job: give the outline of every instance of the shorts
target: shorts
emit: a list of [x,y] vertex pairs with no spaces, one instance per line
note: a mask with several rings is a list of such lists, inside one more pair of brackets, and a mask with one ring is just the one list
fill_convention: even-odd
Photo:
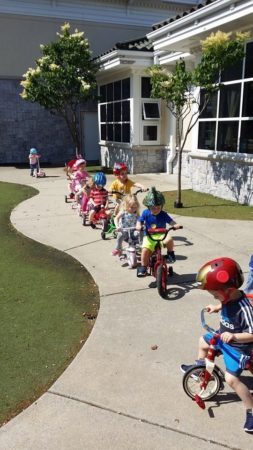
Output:
[[[248,362],[251,356],[246,355],[230,345],[225,343],[219,339],[216,346],[222,353],[226,370],[229,373],[237,377],[239,377],[244,369],[245,369]],[[213,336],[211,333],[206,333],[203,337],[206,343],[209,344],[210,340]]]
[[[157,241],[153,240],[148,236],[144,236],[143,239],[142,249],[143,248],[145,248],[151,251],[152,252],[154,251],[157,243],[160,238],[164,237],[164,233],[158,233],[154,235],[154,239],[157,239]],[[160,241],[161,243],[164,241]],[[168,235],[166,238],[167,239]]]

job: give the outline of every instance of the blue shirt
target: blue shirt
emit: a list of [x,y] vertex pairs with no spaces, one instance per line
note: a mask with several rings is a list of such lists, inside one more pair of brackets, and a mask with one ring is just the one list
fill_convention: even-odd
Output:
[[139,216],[138,221],[145,225],[146,229],[153,228],[166,228],[166,224],[175,224],[174,220],[170,217],[168,213],[162,210],[159,214],[155,215],[153,215],[149,209],[145,209],[142,213],[140,217]]
[[[230,302],[222,306],[220,317],[220,333],[229,332],[234,334],[239,333],[247,332],[248,333],[253,334],[253,308],[249,299],[242,293],[241,298],[236,301]],[[233,341],[228,344],[248,355],[253,347],[253,343],[241,343]]]

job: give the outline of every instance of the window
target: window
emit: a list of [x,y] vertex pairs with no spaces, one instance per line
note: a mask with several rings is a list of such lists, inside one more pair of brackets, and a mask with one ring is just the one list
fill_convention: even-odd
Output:
[[[221,78],[222,86],[219,92],[214,94],[199,119],[198,146],[199,149],[219,151],[247,153],[253,154],[253,42],[246,44],[245,60],[238,63],[221,74]],[[201,90],[201,103],[203,104],[205,91]]]
[[122,142],[130,143],[130,78],[126,78],[106,85],[100,86],[100,102],[99,106],[100,116],[100,139],[105,141]]
[[160,119],[160,113],[159,106],[158,102],[143,102],[142,107],[143,119],[145,120],[149,120]]
[[151,92],[152,88],[150,78],[148,77],[141,77],[141,109],[140,113],[141,117],[141,127],[140,136],[141,144],[152,144],[152,145],[160,143],[160,100],[151,99]]

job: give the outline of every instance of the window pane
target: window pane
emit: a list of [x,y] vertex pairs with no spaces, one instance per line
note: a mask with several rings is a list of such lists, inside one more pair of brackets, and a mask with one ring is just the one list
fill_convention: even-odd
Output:
[[113,126],[112,124],[108,124],[107,126],[108,134],[108,139],[106,140],[111,141],[115,140],[114,139],[113,134]]
[[220,95],[220,100],[219,117],[238,117],[239,115],[240,94],[241,90],[241,85],[239,84],[236,84],[232,85],[224,86],[221,88]]
[[121,124],[115,124],[115,132],[114,141],[117,142],[121,142]]
[[143,129],[143,140],[146,141],[156,141],[157,139],[157,126],[144,126]]
[[100,118],[101,122],[106,122],[106,105],[100,105]]
[[124,142],[129,143],[130,141],[130,124],[122,124],[122,142]]
[[244,85],[243,107],[243,111],[242,115],[248,117],[253,117],[253,82],[246,82]]
[[221,77],[221,82],[236,80],[238,80],[242,78],[242,74],[243,60],[240,61],[235,64],[236,65],[231,66],[223,71],[222,70]]
[[121,81],[116,81],[118,82],[114,82],[114,100],[120,100],[121,98]]
[[106,102],[106,85],[102,85],[104,86],[100,86],[100,98],[101,96],[100,101],[101,103]]
[[107,102],[109,101],[113,101],[113,83],[111,83],[107,85]]
[[101,125],[101,140],[107,140],[106,131],[106,125],[102,124],[104,125]]
[[[211,95],[210,99],[207,104],[204,110],[200,116],[200,118],[215,118],[217,113],[217,92]],[[205,97],[204,99],[205,91],[203,90],[201,90],[200,99],[200,110],[202,109],[205,99]]]
[[219,151],[236,152],[237,150],[238,125],[238,121],[231,121],[227,122],[220,122],[218,125],[218,135],[217,150]]
[[144,104],[143,102],[143,107],[144,119],[159,119],[160,117],[160,115],[159,106],[157,102],[155,103],[149,103],[145,102]]
[[127,79],[122,80],[122,99],[129,98],[130,98],[130,78],[125,78]]
[[141,97],[144,98],[150,98],[151,96],[151,82],[149,77],[142,77],[141,80]]
[[253,154],[253,121],[243,121],[241,127],[241,131],[240,148],[240,152],[243,153]]
[[216,122],[199,122],[199,130],[198,147],[199,149],[214,150],[215,148],[215,138],[216,126]]
[[114,104],[114,122],[121,122],[121,102],[117,102],[115,103]]
[[127,120],[129,123],[130,119],[130,101],[123,101],[122,104],[122,121],[126,122]]
[[113,120],[113,103],[108,103],[107,106],[107,120],[108,122],[112,122]]
[[253,77],[253,42],[250,43],[246,45],[246,55],[245,72],[245,76],[243,77],[248,78]]

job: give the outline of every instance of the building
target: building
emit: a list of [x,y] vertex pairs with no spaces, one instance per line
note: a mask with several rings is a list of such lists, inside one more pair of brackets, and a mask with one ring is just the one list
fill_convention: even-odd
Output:
[[[241,64],[223,74],[222,82],[224,86],[218,94],[214,103],[203,114],[187,140],[183,157],[183,174],[191,180],[193,189],[247,204],[253,205],[253,71],[253,0],[208,0],[168,20],[155,24],[150,32],[141,39],[126,42],[125,45],[115,45],[111,50],[99,56],[101,67],[98,78],[100,89],[103,95],[99,107],[100,142],[102,162],[105,166],[111,166],[117,160],[125,160],[133,173],[142,172],[164,171],[171,172],[177,170],[177,161],[175,147],[175,120],[163,103],[150,97],[149,81],[146,70],[152,64],[166,65],[173,70],[175,63],[180,57],[184,58],[189,68],[194,67],[200,57],[200,41],[206,38],[210,33],[220,30],[227,32],[250,31],[252,38],[245,45],[245,57]],[[125,93],[125,85],[128,85],[128,98]],[[121,116],[119,116],[119,103],[121,103]],[[119,97],[119,87],[121,83],[121,97]]]
[[[36,58],[41,57],[40,44],[46,44],[56,39],[56,33],[64,22],[69,22],[73,27],[85,32],[90,44],[94,57],[104,52],[113,46],[115,42],[132,39],[136,36],[141,36],[148,32],[153,23],[181,13],[189,6],[197,2],[186,0],[171,1],[153,0],[77,0],[70,1],[66,0],[22,0],[16,1],[0,0],[0,67],[0,164],[27,163],[27,155],[30,147],[35,147],[39,149],[42,155],[42,162],[56,164],[63,163],[74,156],[75,151],[65,124],[62,119],[52,115],[37,104],[32,104],[21,99],[19,95],[21,91],[20,83],[22,76],[29,67],[34,67]],[[99,160],[100,156],[100,149],[98,143],[97,104],[91,103],[83,106],[81,112],[82,147],[85,158],[89,161]]]

